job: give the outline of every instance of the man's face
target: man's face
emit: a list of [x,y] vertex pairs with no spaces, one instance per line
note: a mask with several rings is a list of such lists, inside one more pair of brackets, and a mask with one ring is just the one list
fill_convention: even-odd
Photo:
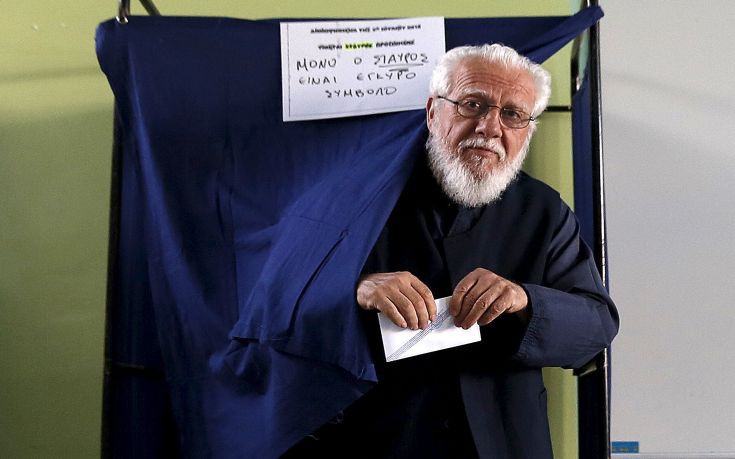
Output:
[[[456,155],[463,165],[469,169],[476,179],[481,179],[492,171],[497,171],[505,161],[512,162],[521,152],[528,138],[530,127],[514,129],[504,127],[500,122],[499,110],[492,107],[483,119],[470,119],[460,116],[451,102],[430,97],[427,104],[427,121],[431,134],[444,145],[450,154]],[[535,98],[535,86],[532,78],[525,70],[509,69],[500,64],[490,64],[478,59],[471,59],[460,63],[452,76],[451,93],[441,95],[458,102],[469,98],[487,104],[520,110],[528,114],[533,110]]]

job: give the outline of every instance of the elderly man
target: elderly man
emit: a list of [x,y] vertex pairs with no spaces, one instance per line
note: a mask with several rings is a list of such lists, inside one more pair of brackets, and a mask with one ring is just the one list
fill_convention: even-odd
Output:
[[[555,191],[520,171],[539,114],[545,109],[550,93],[550,76],[541,67],[502,45],[456,48],[445,54],[434,71],[426,110],[429,132],[426,161],[419,161],[368,259],[356,290],[357,303],[365,312],[367,329],[377,334],[375,310],[402,328],[425,329],[437,314],[435,298],[451,295],[450,310],[455,325],[466,329],[477,322],[481,327],[482,342],[384,364],[379,370],[379,384],[337,418],[287,453],[288,458],[313,453],[328,457],[465,458],[474,457],[532,459],[552,457],[541,368],[545,366],[579,367],[611,343],[618,329],[617,313],[600,280],[589,250],[580,239],[576,219]],[[381,355],[379,336],[375,336],[375,354]]]

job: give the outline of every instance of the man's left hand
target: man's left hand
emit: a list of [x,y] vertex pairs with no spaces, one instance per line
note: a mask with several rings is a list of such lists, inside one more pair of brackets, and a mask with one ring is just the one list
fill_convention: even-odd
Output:
[[528,298],[524,289],[520,286],[484,268],[477,268],[462,279],[453,292],[449,306],[450,313],[454,318],[454,325],[467,329],[476,323],[485,326],[504,313],[518,313],[523,316],[527,313]]

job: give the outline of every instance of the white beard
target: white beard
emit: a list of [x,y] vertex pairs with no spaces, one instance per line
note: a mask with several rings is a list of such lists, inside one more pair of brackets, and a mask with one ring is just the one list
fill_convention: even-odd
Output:
[[[443,190],[452,201],[467,207],[478,207],[492,202],[500,198],[503,192],[517,177],[529,148],[531,135],[528,136],[518,155],[511,162],[506,162],[506,156],[505,151],[499,142],[476,137],[463,140],[455,151],[451,151],[444,141],[430,133],[426,143],[430,169]],[[494,150],[498,156],[498,164],[489,171],[485,173],[486,163],[491,159],[477,155],[470,160],[462,161],[461,152],[469,146],[481,146]]]

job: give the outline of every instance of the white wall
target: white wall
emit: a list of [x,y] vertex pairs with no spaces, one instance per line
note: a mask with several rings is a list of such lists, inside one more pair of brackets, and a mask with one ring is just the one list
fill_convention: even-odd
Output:
[[735,150],[732,139],[735,126],[735,2],[728,0],[689,1],[655,0],[610,0],[601,2],[606,14],[601,23],[604,140],[611,291],[621,313],[621,333],[612,346],[612,440],[640,441],[641,452],[735,452],[735,249]]

